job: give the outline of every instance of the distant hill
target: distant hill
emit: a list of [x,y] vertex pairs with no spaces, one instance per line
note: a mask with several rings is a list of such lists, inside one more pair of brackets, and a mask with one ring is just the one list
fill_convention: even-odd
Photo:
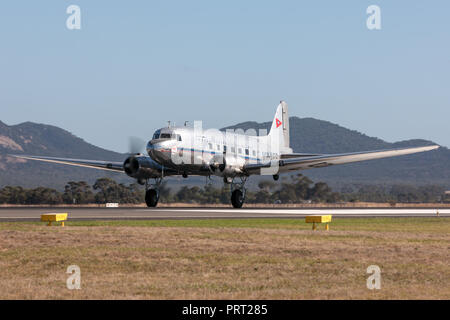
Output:
[[[398,183],[425,184],[441,184],[450,188],[450,150],[444,146],[437,150],[423,153],[351,164],[301,171],[315,181],[324,181],[336,188],[349,184],[357,183],[366,184],[385,184],[390,185]],[[290,129],[291,147],[295,152],[316,153],[339,153],[429,145],[436,144],[431,141],[417,139],[390,143],[374,137],[370,137],[357,131],[347,129],[331,122],[308,118],[290,117]],[[245,130],[252,128],[256,130],[263,129],[270,130],[271,122],[260,123],[252,122],[244,122],[222,129],[234,129],[241,128]]]
[[67,181],[87,181],[91,183],[100,177],[108,176],[124,180],[123,174],[112,173],[99,170],[81,168],[63,165],[56,165],[34,161],[28,161],[7,157],[6,154],[23,154],[92,159],[124,160],[125,155],[100,148],[86,142],[82,139],[75,136],[69,132],[55,126],[26,122],[21,124],[9,126],[0,121],[0,187],[7,185],[19,185],[25,187],[47,186],[62,189]]
[[[6,155],[11,153],[119,161],[123,161],[127,155],[102,149],[91,144],[65,130],[54,126],[27,122],[21,124],[9,126],[0,121],[0,187],[7,185],[20,185],[25,187],[46,186],[62,189],[66,182],[84,180],[92,184],[99,177],[110,176],[121,182],[133,182],[126,175],[70,166],[44,163],[7,158]],[[326,168],[306,170],[301,172],[315,181],[324,181],[336,188],[349,184],[359,183],[364,184],[392,184],[399,183],[424,184],[441,184],[450,188],[450,151],[446,146],[434,151],[387,159],[383,159]],[[390,143],[329,122],[310,118],[290,117],[291,146],[295,152],[326,153],[335,153],[417,146],[435,144],[431,141],[419,140],[412,140]],[[264,129],[269,130],[271,123],[244,122],[227,128]],[[187,179],[177,178],[168,180],[173,187],[182,184],[204,184],[205,178],[193,178]],[[255,186],[256,179],[251,178],[249,186]]]

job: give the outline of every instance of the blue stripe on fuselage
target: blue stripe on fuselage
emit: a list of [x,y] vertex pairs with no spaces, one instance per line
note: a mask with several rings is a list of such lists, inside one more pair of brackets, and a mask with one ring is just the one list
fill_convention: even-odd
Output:
[[[186,151],[191,152],[203,153],[216,154],[221,154],[214,151],[201,150],[197,149],[189,148],[177,147],[178,150]],[[246,160],[250,160],[263,161],[259,158],[256,158],[248,156],[244,156],[242,155],[236,154],[236,156],[243,158]],[[162,148],[164,147],[157,148],[153,147],[152,149],[156,150],[157,151],[162,151],[163,149],[167,149],[167,151],[171,151],[170,150],[169,148]]]

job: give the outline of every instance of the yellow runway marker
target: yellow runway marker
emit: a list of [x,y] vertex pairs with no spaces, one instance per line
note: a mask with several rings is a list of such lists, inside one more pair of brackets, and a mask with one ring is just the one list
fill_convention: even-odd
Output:
[[305,221],[307,223],[313,223],[312,230],[316,230],[316,223],[326,223],[325,228],[325,230],[329,231],[329,224],[332,220],[332,215],[314,215],[312,216],[306,216]]
[[68,213],[48,213],[46,214],[42,214],[41,217],[41,221],[46,222],[48,222],[48,224],[46,225],[51,226],[52,224],[52,222],[61,222],[61,226],[64,227],[64,221],[67,220]]

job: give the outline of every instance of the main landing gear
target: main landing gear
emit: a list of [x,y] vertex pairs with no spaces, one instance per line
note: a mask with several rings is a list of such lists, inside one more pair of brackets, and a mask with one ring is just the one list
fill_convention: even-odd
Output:
[[231,202],[234,208],[240,208],[243,206],[245,199],[246,190],[244,186],[247,179],[247,177],[239,177],[240,181],[241,182],[234,182],[234,179],[232,180],[231,185]]
[[148,207],[156,207],[159,199],[159,187],[162,181],[162,178],[156,178],[154,184],[149,184],[147,179],[145,185],[146,190],[145,197],[145,201]]

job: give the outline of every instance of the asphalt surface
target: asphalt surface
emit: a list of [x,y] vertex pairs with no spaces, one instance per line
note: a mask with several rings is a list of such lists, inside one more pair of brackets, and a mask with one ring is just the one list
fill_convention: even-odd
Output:
[[396,209],[386,208],[369,209],[365,208],[357,209],[345,209],[337,208],[319,209],[271,208],[273,209],[263,208],[234,209],[232,208],[34,208],[25,208],[0,208],[0,222],[5,221],[40,221],[40,214],[49,213],[68,212],[70,220],[130,220],[143,219],[147,220],[156,219],[224,219],[251,218],[303,218],[308,215],[317,215],[330,214],[336,217],[436,217],[438,212],[440,217],[450,217],[450,208],[440,209],[430,209],[402,208]]

